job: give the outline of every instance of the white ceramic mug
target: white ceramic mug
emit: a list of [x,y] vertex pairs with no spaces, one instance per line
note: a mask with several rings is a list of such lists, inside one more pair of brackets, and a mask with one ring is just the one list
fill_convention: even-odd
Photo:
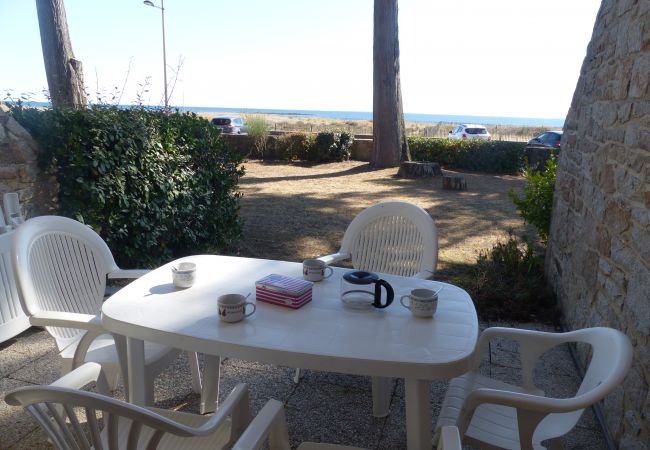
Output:
[[181,262],[172,267],[172,278],[174,286],[181,288],[189,288],[194,284],[196,276],[196,264],[191,262]]
[[[437,308],[438,300],[438,294],[434,290],[420,288],[412,290],[410,294],[402,296],[400,299],[400,303],[406,308],[410,310],[413,315],[417,317],[432,317]],[[405,303],[405,299],[408,299],[408,304]]]
[[[320,281],[332,275],[333,269],[324,262],[320,260],[316,259],[308,259],[303,262],[303,279],[314,282]],[[329,270],[329,273],[326,272]]]
[[[218,307],[219,317],[222,321],[231,323],[238,322],[251,315],[255,312],[256,306],[254,303],[246,301],[247,296],[239,294],[226,294],[218,297]],[[247,305],[251,305],[253,309],[248,313],[246,313],[246,309]]]

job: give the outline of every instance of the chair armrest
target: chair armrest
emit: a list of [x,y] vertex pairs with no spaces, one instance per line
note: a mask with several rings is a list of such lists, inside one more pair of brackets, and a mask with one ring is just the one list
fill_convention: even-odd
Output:
[[462,446],[459,434],[458,428],[454,426],[443,426],[441,430],[439,443],[437,447],[438,450],[462,450]]
[[322,261],[326,263],[327,264],[331,264],[340,261],[345,260],[350,258],[350,254],[346,252],[337,252],[337,253],[319,257],[317,259]]
[[91,362],[87,362],[68,373],[50,384],[50,386],[59,387],[63,387],[73,389],[80,389],[84,386],[92,382],[96,383],[98,391],[106,396],[109,391],[107,383],[101,366],[99,363]]
[[94,315],[77,313],[53,311],[40,311],[29,318],[31,324],[35,326],[42,326],[63,327],[79,329],[102,333],[106,332],[101,323],[100,315]]
[[151,271],[148,269],[119,269],[111,272],[107,275],[108,279],[135,279],[140,277]]
[[412,278],[425,279],[430,279],[433,277],[434,273],[433,271],[425,270],[420,272],[419,272],[411,276]]
[[519,351],[522,367],[522,387],[531,391],[538,391],[542,393],[535,385],[533,379],[533,372],[536,362],[543,353],[552,348],[560,344],[573,341],[571,333],[555,333],[521,329],[498,327],[492,327],[484,330],[479,337],[474,355],[473,368],[475,371],[480,365],[482,356],[486,351],[491,340],[498,337],[503,337],[515,340],[519,345]]
[[267,438],[269,439],[269,447],[272,449],[281,449],[290,448],[287,426],[282,402],[272,399],[267,402],[235,444],[232,450],[259,450],[264,444]]

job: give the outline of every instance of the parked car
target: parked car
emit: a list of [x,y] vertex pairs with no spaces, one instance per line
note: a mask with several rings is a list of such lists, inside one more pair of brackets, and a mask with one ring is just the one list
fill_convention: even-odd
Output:
[[546,131],[528,141],[526,149],[534,148],[541,149],[559,149],[563,131]]
[[227,134],[243,134],[247,133],[247,129],[245,119],[239,116],[221,116],[212,118],[211,123],[220,129],[222,133]]
[[454,129],[450,131],[448,135],[448,139],[461,139],[463,140],[468,139],[491,140],[491,135],[483,125],[473,124],[460,124]]

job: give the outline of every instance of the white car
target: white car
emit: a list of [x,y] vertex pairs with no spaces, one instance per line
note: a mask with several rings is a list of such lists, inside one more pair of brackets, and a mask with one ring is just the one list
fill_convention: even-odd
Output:
[[457,139],[461,140],[472,139],[487,140],[491,140],[491,135],[483,125],[473,124],[460,124],[454,129],[450,131],[448,135],[448,139]]

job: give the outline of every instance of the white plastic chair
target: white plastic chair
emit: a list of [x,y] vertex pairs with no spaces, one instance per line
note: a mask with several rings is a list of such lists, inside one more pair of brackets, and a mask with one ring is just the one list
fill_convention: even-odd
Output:
[[[598,327],[563,333],[556,333],[504,328],[488,328],[480,336],[474,360],[474,369],[466,374],[451,381],[441,408],[436,430],[447,425],[457,425],[464,444],[480,447],[524,450],[543,449],[541,441],[557,438],[567,433],[576,425],[584,409],[601,400],[623,381],[631,364],[633,351],[630,341],[624,334],[614,329]],[[591,346],[592,356],[587,371],[575,396],[570,398],[548,398],[533,382],[533,371],[536,362],[543,353],[553,347],[568,342],[586,343]],[[477,371],[481,361],[481,355],[486,350],[491,339],[504,336],[518,342],[522,369],[522,386],[515,386],[480,375]]]
[[[192,414],[133,405],[107,396],[107,386],[101,366],[96,363],[86,363],[48,386],[29,386],[16,389],[6,395],[5,400],[9,405],[22,406],[36,419],[57,449],[148,449],[227,449],[239,437],[250,421],[248,391],[245,384],[238,384],[213,416],[208,417]],[[79,390],[83,386],[95,382],[99,393]],[[97,412],[102,412],[98,421]]]
[[422,208],[412,203],[392,201],[378,203],[364,210],[353,219],[345,232],[340,250],[336,253],[318,258],[330,264],[349,259],[355,269],[417,278],[430,279],[433,275],[437,264],[438,244],[436,227],[430,215]]
[[[124,337],[107,335],[101,324],[100,315],[107,279],[136,278],[144,274],[147,270],[122,270],[116,264],[108,247],[101,237],[86,225],[69,218],[54,216],[42,216],[28,220],[18,228],[14,235],[12,250],[14,269],[22,306],[33,326],[45,326],[48,332],[54,337],[62,359],[62,373],[66,373],[86,361],[98,362],[103,366],[110,387],[114,389],[121,371],[126,382],[126,341]],[[170,364],[180,351],[159,344],[145,343],[145,365],[147,385],[146,400],[148,405],[153,402],[153,378]],[[201,389],[197,355],[191,352],[188,356],[193,377],[193,390],[199,393]]]
[[16,228],[24,222],[24,218],[20,206],[20,202],[18,194],[14,192],[8,192],[3,195],[4,215],[5,213],[6,224]]
[[[327,263],[331,264],[350,259],[355,269],[425,279],[432,278],[437,265],[438,245],[437,231],[433,219],[422,207],[406,202],[390,201],[376,204],[365,209],[352,220],[345,232],[340,249],[337,253],[317,258]],[[383,417],[389,414],[390,392],[393,381],[389,378],[373,377],[373,416]],[[300,369],[296,369],[293,382],[298,383],[300,376]]]
[[[269,450],[290,450],[289,438],[286,418],[282,402],[272,399],[270,399],[251,422],[241,436],[233,446],[232,450],[259,450],[267,443]],[[297,447],[297,450],[366,450],[361,448],[322,443],[304,442]]]

